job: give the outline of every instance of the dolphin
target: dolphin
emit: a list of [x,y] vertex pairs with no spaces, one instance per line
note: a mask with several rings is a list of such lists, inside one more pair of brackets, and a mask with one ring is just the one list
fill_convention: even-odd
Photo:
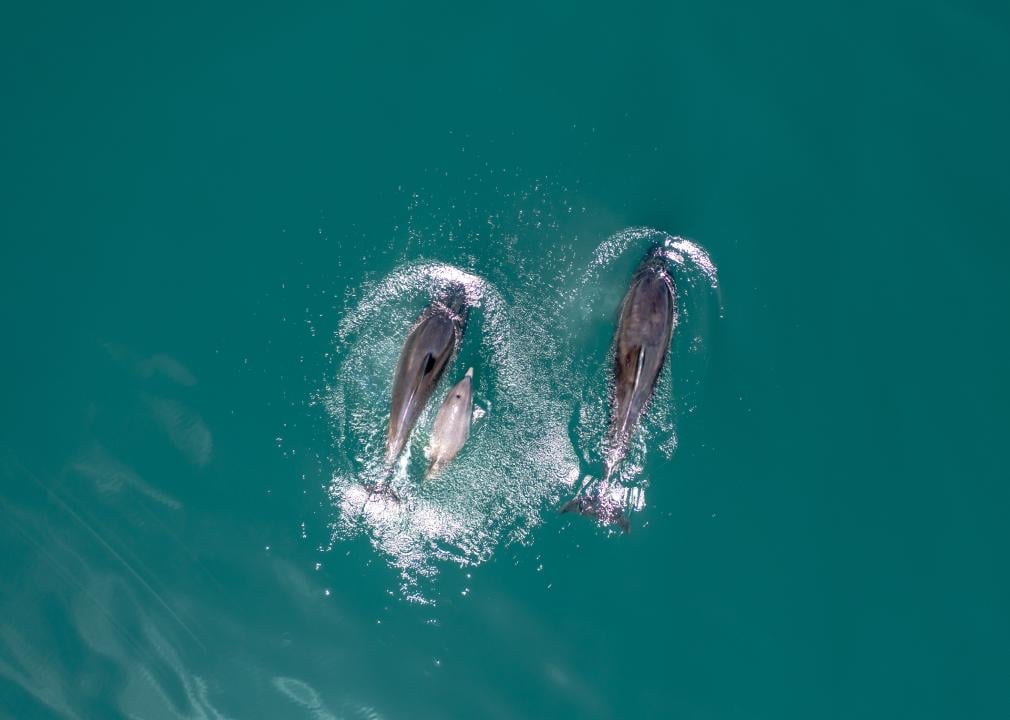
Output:
[[391,465],[403,450],[418,418],[426,406],[462,338],[468,313],[462,288],[454,288],[433,301],[421,314],[405,340],[394,375],[391,399],[391,408],[386,448],[386,462]]
[[[676,307],[674,283],[658,247],[652,249],[636,270],[622,303],[614,343],[613,387],[610,402],[610,420],[606,438],[603,485],[607,485],[612,474],[624,459],[630,440],[641,417],[648,406],[668,354],[676,319]],[[580,494],[563,506],[562,512],[575,511],[618,524],[627,532],[627,521],[620,507],[609,507],[598,492],[590,496]]]
[[452,387],[447,394],[436,416],[430,439],[428,456],[431,462],[425,479],[436,477],[456,456],[468,438],[472,414],[472,387],[473,367],[467,370],[462,380]]

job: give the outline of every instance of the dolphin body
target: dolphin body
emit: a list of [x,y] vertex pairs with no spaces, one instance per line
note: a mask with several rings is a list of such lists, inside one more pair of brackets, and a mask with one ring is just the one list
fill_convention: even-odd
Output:
[[[651,398],[668,353],[676,319],[675,289],[673,281],[658,248],[654,248],[638,267],[622,303],[614,345],[614,382],[610,405],[610,422],[607,434],[603,486],[607,485],[611,476],[626,455],[630,439]],[[589,495],[579,494],[562,507],[562,512],[576,512],[620,525],[624,531],[628,531],[628,522],[621,508],[606,500],[597,493]]]
[[386,447],[386,464],[392,464],[403,450],[418,419],[426,406],[463,336],[467,315],[465,297],[461,289],[454,289],[435,300],[423,311],[405,340],[394,375],[391,399],[391,410]]
[[429,453],[430,465],[425,479],[436,477],[456,456],[468,438],[473,408],[472,395],[472,386],[473,368],[469,368],[463,379],[450,389],[437,413],[430,438]]

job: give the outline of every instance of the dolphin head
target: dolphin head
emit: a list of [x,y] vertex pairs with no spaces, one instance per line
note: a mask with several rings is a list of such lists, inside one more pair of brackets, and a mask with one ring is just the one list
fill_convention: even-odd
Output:
[[670,274],[668,264],[668,260],[663,251],[663,247],[658,244],[651,247],[636,270],[634,276],[633,282],[639,281],[650,274],[660,276],[672,292],[673,286],[673,280]]
[[642,272],[648,270],[664,273],[667,273],[667,259],[665,255],[663,246],[659,244],[655,244],[648,250],[639,266],[637,272]]
[[436,296],[435,301],[446,309],[452,317],[455,323],[461,327],[465,326],[468,313],[468,306],[465,288],[460,284],[454,284],[443,290]]

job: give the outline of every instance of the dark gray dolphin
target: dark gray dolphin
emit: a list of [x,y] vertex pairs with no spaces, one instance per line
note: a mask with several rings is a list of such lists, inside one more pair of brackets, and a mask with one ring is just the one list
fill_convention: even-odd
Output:
[[[610,406],[610,422],[605,443],[604,484],[608,482],[615,469],[625,457],[630,439],[642,414],[648,406],[668,354],[676,317],[674,284],[658,248],[654,248],[638,267],[622,303],[614,345],[614,378]],[[627,521],[620,507],[607,507],[598,494],[580,495],[562,507],[562,512],[576,511],[619,524],[627,531]]]
[[608,479],[625,455],[630,438],[644,410],[651,399],[670,347],[675,317],[675,299],[673,282],[661,257],[652,252],[637,270],[623,302],[616,336],[614,364],[614,384],[611,402],[611,417],[608,435],[609,452],[605,465],[604,479]]
[[465,329],[467,310],[462,289],[454,289],[432,302],[422,313],[405,340],[394,375],[391,399],[391,410],[386,447],[386,461],[391,464],[402,451],[418,418],[425,408],[457,347]]

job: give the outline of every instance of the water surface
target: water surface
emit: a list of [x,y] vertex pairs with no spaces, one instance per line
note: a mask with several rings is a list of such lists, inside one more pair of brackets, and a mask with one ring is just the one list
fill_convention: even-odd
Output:
[[[1006,572],[1007,290],[1010,176],[1010,16],[1004,4],[890,2],[867,5],[794,3],[596,7],[570,3],[492,7],[191,5],[164,9],[42,3],[0,9],[0,314],[2,325],[0,428],[0,717],[13,719],[344,718],[1006,718],[1010,588]],[[390,376],[402,338],[436,286],[453,278],[465,280],[475,308],[448,382],[474,365],[479,418],[467,448],[439,482],[419,484],[430,409],[396,478],[413,511],[357,510],[352,499],[380,453]],[[609,349],[617,307],[646,246],[668,241],[681,311],[667,371],[619,480],[645,499],[625,536],[555,510],[576,483],[602,473]]]

